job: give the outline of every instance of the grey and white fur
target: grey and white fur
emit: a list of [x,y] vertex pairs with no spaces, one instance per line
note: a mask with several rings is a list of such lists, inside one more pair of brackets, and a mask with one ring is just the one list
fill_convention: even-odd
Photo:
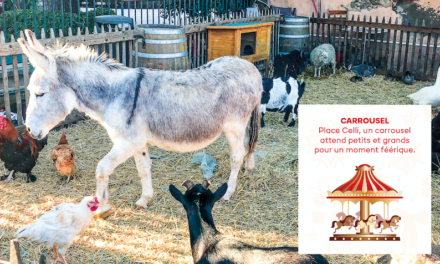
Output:
[[[320,73],[321,69],[323,66],[331,64],[333,69],[333,74],[335,74],[336,63],[335,56],[335,49],[332,45],[328,44],[323,44],[313,49],[310,55],[310,59],[312,64],[313,64],[315,69],[315,73],[314,77],[320,77]],[[317,73],[317,69],[318,71],[318,76]]]
[[[223,132],[230,144],[231,170],[228,190],[223,198],[228,201],[236,189],[237,175],[245,158],[247,173],[254,169],[254,152],[260,125],[260,105],[262,90],[262,78],[257,68],[251,63],[237,57],[222,57],[196,69],[181,72],[154,70],[143,68],[128,68],[108,58],[104,55],[98,56],[96,52],[83,45],[76,47],[58,47],[47,49],[41,45],[30,30],[26,30],[27,43],[21,38],[17,40],[35,69],[30,79],[28,88],[30,95],[26,124],[28,130],[33,137],[42,138],[74,109],[84,112],[104,126],[114,144],[112,149],[99,163],[96,170],[97,194],[102,214],[110,211],[108,185],[109,176],[117,166],[133,156],[141,179],[142,187],[142,194],[136,205],[145,208],[153,195],[151,175],[151,163],[148,152],[148,145],[154,145],[165,150],[183,152],[195,151],[208,146]],[[251,123],[248,130],[247,125],[251,118]]]
[[299,255],[297,247],[283,247],[265,248],[252,246],[222,234],[216,229],[212,215],[212,209],[215,202],[219,200],[226,191],[227,187],[226,183],[217,189],[214,193],[209,190],[209,182],[206,181],[202,184],[195,184],[188,180],[182,184],[188,189],[183,195],[173,184],[169,188],[170,192],[177,201],[181,202],[187,214],[190,236],[191,249],[194,263],[201,264],[304,264],[308,263],[328,264],[327,260],[321,255]]
[[275,79],[269,78],[263,78],[263,92],[262,96],[260,109],[261,113],[261,127],[265,126],[264,120],[264,116],[266,113],[266,111],[285,113],[284,118],[284,122],[287,122],[290,115],[292,112],[292,119],[288,126],[295,127],[295,121],[298,113],[297,112],[299,101],[303,94],[305,90],[305,84],[302,79],[300,84],[295,78],[289,77],[284,77]]

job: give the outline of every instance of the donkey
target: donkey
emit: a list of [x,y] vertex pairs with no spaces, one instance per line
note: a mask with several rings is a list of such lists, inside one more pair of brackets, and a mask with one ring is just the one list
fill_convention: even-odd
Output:
[[[153,195],[151,175],[151,163],[148,152],[148,145],[153,145],[169,151],[188,152],[198,150],[210,145],[223,131],[230,145],[231,167],[228,189],[223,198],[228,201],[236,189],[237,176],[244,158],[246,162],[246,173],[250,173],[254,168],[254,153],[260,126],[260,115],[259,111],[262,91],[262,78],[258,70],[252,63],[237,57],[222,57],[196,69],[178,72],[126,67],[103,55],[98,56],[96,52],[83,45],[78,47],[58,46],[47,50],[36,38],[32,31],[26,30],[27,42],[23,39],[17,39],[24,53],[35,68],[29,83],[30,100],[27,112],[26,126],[30,134],[36,138],[42,138],[74,109],[84,112],[105,127],[114,145],[110,152],[99,162],[96,170],[97,196],[101,205],[99,212],[102,217],[107,217],[110,212],[108,185],[109,176],[119,164],[134,156],[142,185],[142,195],[135,205],[146,208]],[[249,119],[251,128],[247,129]]]
[[216,229],[212,215],[212,209],[214,205],[225,193],[228,187],[226,183],[221,186],[213,193],[208,189],[210,182],[205,180],[202,184],[195,184],[187,179],[182,185],[186,187],[187,191],[183,195],[174,185],[170,185],[169,190],[173,197],[183,205],[186,211],[189,225],[191,249],[194,263],[201,264],[212,264],[216,263],[227,264],[232,264],[236,263],[245,264],[268,264],[275,263],[279,264],[302,263],[328,263],[326,259],[321,255],[298,255],[298,247],[288,247],[266,248],[255,247],[233,239],[223,235]]

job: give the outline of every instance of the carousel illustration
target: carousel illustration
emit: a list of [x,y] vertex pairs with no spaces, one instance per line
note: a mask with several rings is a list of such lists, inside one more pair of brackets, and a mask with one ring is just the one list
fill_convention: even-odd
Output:
[[[338,201],[342,203],[342,211],[336,215],[340,221],[333,221],[331,226],[334,230],[334,236],[330,237],[330,241],[400,241],[400,237],[395,234],[386,234],[382,233],[385,229],[394,232],[398,227],[401,217],[396,215],[389,217],[389,204],[394,201],[398,202],[402,198],[402,191],[398,192],[388,185],[379,180],[373,173],[374,166],[363,164],[356,168],[356,174],[351,179],[334,190],[333,192],[327,191],[328,194],[327,199],[331,199],[331,202]],[[375,214],[370,213],[370,204],[374,204],[378,202],[383,202],[384,207],[383,218],[379,213]],[[349,206],[350,202],[355,204],[360,203],[360,211],[356,213],[356,217],[349,214]],[[357,234],[337,234],[344,227],[349,227],[344,230],[349,230],[353,228],[357,230]],[[344,203],[347,202],[347,214],[344,213]],[[385,216],[385,208],[387,208],[387,213]]]

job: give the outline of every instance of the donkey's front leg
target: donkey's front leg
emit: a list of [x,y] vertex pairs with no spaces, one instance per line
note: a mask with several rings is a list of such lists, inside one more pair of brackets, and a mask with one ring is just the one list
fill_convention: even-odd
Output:
[[99,203],[99,207],[97,211],[101,217],[106,217],[111,208],[108,203],[109,199],[108,184],[108,180],[110,175],[114,170],[117,166],[126,161],[129,157],[133,156],[135,148],[130,142],[123,140],[114,141],[114,145],[110,152],[99,162],[96,172],[97,190],[96,194],[98,198]]
[[153,191],[151,175],[151,162],[148,151],[148,146],[147,146],[139,152],[137,152],[134,156],[138,172],[141,179],[142,189],[142,195],[140,199],[135,204],[140,207],[147,208],[147,205],[153,196]]

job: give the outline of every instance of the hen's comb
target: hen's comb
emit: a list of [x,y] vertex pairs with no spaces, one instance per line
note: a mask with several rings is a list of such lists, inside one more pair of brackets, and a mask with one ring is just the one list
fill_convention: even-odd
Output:
[[94,198],[94,200],[98,205],[99,203],[97,196],[94,194],[90,195]]

